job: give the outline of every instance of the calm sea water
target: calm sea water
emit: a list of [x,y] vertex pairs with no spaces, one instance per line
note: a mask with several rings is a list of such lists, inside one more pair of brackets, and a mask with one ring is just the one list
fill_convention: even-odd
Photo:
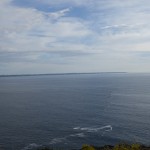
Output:
[[150,143],[150,74],[130,74],[126,73],[110,74],[105,73],[101,74],[87,74],[65,75],[34,76],[2,77],[0,79],[0,147],[6,150],[25,150],[35,148],[42,145],[47,145],[52,147],[73,148],[79,148],[83,144],[91,144],[101,146],[105,144],[114,144],[122,142],[136,142],[149,145]]

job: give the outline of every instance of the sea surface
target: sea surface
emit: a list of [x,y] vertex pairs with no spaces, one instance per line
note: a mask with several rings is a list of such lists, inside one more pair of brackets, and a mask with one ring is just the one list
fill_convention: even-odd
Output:
[[122,142],[139,143],[150,145],[150,74],[110,73],[101,73],[99,74],[76,74],[29,76],[20,76],[0,77],[0,149],[9,150],[27,150],[36,148],[44,145],[56,148],[56,149],[60,147],[65,149],[76,148],[80,148],[84,144],[91,144],[97,146],[102,146],[106,144],[114,144]]

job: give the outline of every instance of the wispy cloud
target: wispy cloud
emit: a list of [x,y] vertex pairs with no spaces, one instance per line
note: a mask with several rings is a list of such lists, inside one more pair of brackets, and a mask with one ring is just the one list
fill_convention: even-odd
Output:
[[70,10],[70,8],[68,8],[55,12],[49,13],[45,13],[51,18],[57,19],[66,15]]

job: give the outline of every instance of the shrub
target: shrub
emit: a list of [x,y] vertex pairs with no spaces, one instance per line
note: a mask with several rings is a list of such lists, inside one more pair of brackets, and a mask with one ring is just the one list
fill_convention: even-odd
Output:
[[87,145],[83,145],[82,148],[82,150],[95,150],[93,146]]
[[114,146],[113,150],[140,150],[140,145],[138,144],[126,145],[128,144],[121,144]]

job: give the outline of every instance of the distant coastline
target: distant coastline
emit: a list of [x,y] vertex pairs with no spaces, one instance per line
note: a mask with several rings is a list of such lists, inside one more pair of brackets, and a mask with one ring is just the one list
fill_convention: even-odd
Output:
[[129,73],[127,72],[88,72],[86,73],[54,73],[40,74],[16,74],[4,75],[0,75],[0,77],[11,77],[26,76],[42,76],[57,75],[73,75],[88,74],[106,74],[104,73],[108,74],[106,73],[110,74],[113,73],[111,74],[124,73]]

